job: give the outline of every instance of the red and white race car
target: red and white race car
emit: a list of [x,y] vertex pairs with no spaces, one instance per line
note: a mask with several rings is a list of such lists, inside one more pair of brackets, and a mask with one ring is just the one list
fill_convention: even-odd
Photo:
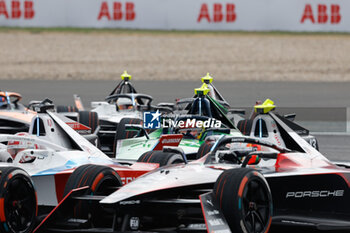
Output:
[[104,196],[106,188],[112,192],[122,185],[127,183],[139,176],[158,167],[158,164],[135,163],[131,166],[122,165],[107,156],[63,121],[61,116],[49,110],[51,106],[47,102],[32,120],[28,133],[19,133],[15,135],[5,134],[0,134],[0,179],[0,227],[0,232],[29,232],[33,230],[38,212],[36,206],[39,205],[39,214],[47,212],[59,203],[67,192],[73,188],[85,186],[91,187],[88,192],[92,195],[100,195],[99,191],[104,190]]

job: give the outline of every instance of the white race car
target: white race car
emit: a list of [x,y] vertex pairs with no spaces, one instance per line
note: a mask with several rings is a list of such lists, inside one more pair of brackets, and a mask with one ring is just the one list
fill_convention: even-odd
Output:
[[[130,81],[131,77],[126,71],[121,76],[122,80],[105,99],[105,101],[97,101],[91,102],[91,112],[97,113],[99,121],[99,129],[97,133],[100,141],[100,149],[110,157],[114,156],[115,138],[118,131],[123,134],[126,124],[140,124],[143,119],[143,111],[154,111],[158,110],[162,112],[170,112],[173,110],[164,106],[153,106],[151,105],[153,98],[149,95],[137,93],[136,89],[132,85]],[[73,119],[84,109],[81,99],[78,95],[74,95],[75,102],[75,106],[57,106],[57,111]],[[87,121],[79,121],[89,126]]]
[[[38,212],[37,204],[39,207],[39,214],[47,212],[59,203],[68,190],[82,186],[90,186],[89,195],[98,195],[100,190],[108,190],[112,191],[123,184],[128,182],[145,173],[158,167],[158,164],[149,164],[137,163],[131,166],[122,166],[106,155],[68,125],[62,120],[63,116],[50,111],[51,105],[46,103],[40,109],[30,125],[29,133],[19,133],[15,135],[5,134],[0,134],[0,179],[0,227],[0,232],[32,232]],[[82,125],[76,122],[76,128]]]

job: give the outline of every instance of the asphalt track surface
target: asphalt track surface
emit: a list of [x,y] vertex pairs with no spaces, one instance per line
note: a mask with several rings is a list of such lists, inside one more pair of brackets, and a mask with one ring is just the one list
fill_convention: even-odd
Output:
[[[324,114],[319,114],[312,110],[311,119],[326,117],[327,119],[336,117],[335,121],[342,121],[344,117],[344,111],[340,111],[345,107],[350,107],[350,82],[339,82],[335,83],[327,82],[243,82],[245,81],[225,82],[215,82],[215,85],[232,107],[242,107],[251,108],[256,100],[263,100],[267,98],[274,100],[279,108],[283,107],[290,110],[296,110],[298,118],[304,112],[299,109],[306,110],[311,108],[320,109],[330,108],[331,110]],[[89,107],[89,102],[94,101],[103,100],[113,89],[120,80],[117,76],[115,81],[103,80],[59,80],[55,81],[45,80],[1,80],[0,90],[15,91],[21,93],[23,97],[23,103],[27,103],[31,100],[42,100],[47,97],[53,100],[56,105],[73,105],[73,94],[79,94],[83,101],[85,107]],[[142,81],[132,80],[135,87],[139,93],[143,93],[151,95],[154,99],[154,103],[165,102],[173,102],[177,98],[191,97],[195,88],[201,85],[200,81]],[[345,161],[350,161],[350,137],[342,133],[338,136],[318,135],[321,152],[325,154],[330,160]],[[321,129],[317,131],[329,131]]]

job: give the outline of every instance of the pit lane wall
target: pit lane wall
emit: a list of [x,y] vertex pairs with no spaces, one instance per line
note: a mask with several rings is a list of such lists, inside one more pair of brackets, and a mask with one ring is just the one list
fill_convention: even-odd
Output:
[[331,31],[350,32],[350,0],[219,0],[0,0],[0,26],[23,27],[69,27],[150,29],[171,30],[217,30],[270,31],[274,30],[289,31],[313,31],[326,32]]

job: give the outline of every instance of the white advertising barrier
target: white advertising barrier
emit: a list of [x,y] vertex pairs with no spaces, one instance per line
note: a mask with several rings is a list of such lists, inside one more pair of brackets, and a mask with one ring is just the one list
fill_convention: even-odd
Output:
[[108,28],[154,29],[173,30],[229,30],[262,31],[280,30],[285,31],[333,31],[350,32],[350,0],[226,0],[120,0],[116,1],[110,0],[0,0],[0,26],[39,27],[85,27]]

